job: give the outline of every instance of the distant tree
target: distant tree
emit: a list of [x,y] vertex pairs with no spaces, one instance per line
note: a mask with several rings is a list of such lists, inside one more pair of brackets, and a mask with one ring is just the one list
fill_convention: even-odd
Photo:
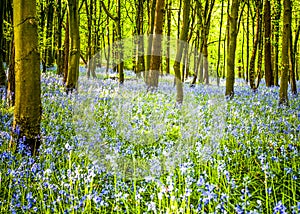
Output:
[[105,5],[103,1],[101,1],[101,4],[108,17],[110,18],[114,21],[115,25],[116,40],[117,40],[115,44],[117,50],[116,53],[117,54],[116,57],[118,59],[117,64],[118,62],[117,69],[119,76],[119,83],[121,83],[121,85],[124,81],[124,71],[123,52],[122,35],[121,16],[121,0],[117,0],[116,11],[117,16],[113,16],[110,12]]
[[15,49],[15,54],[16,88],[13,128],[13,143],[19,143],[21,139],[25,145],[30,149],[31,154],[35,154],[40,146],[40,132],[41,110],[41,98],[40,75],[39,46],[38,48],[38,21],[36,17],[36,0],[13,0],[14,10],[14,27]]
[[54,58],[53,35],[53,31],[54,13],[54,9],[55,4],[54,0],[47,0],[46,3],[46,14],[47,12],[46,18],[47,22],[46,27],[46,45],[44,54],[46,62],[46,67],[52,67],[54,63]]
[[264,49],[264,58],[265,76],[266,86],[269,87],[274,85],[274,78],[272,66],[273,66],[272,58],[271,39],[271,9],[270,0],[265,0],[264,5],[264,38],[265,42]]
[[4,5],[5,1],[1,0],[0,5],[0,88],[3,87],[5,87],[6,83],[6,76],[3,64],[3,57],[4,55],[2,45],[4,41],[3,40],[3,29],[4,13],[5,13],[4,8],[5,8]]
[[223,21],[224,5],[224,0],[221,0],[221,12],[220,25],[219,30],[220,30],[219,34],[218,43],[218,51],[217,66],[216,70],[217,78],[217,84],[219,87],[219,80],[220,82],[219,77],[221,76],[219,72],[219,69],[221,57],[221,46],[222,30]]
[[15,105],[15,47],[14,42],[12,42],[10,62],[9,63],[9,67],[8,76],[7,81],[8,79],[7,89],[7,93],[8,105],[12,107],[13,106]]
[[57,0],[56,11],[56,18],[57,26],[55,35],[56,49],[56,58],[57,70],[57,74],[62,76],[64,72],[63,73],[64,67],[63,48],[62,33],[64,16],[66,9],[66,7],[63,7],[62,0]]
[[172,0],[167,0],[166,5],[167,21],[167,28],[166,32],[167,36],[167,40],[166,55],[166,74],[170,74],[170,43],[171,29],[172,13]]
[[[157,0],[147,0],[148,10],[148,31],[147,33],[149,37],[148,40],[147,54],[146,59],[145,70],[145,80],[146,84],[149,84],[149,74],[151,58],[152,46],[154,30],[155,19],[155,15]],[[151,7],[149,6],[151,5]],[[150,3],[151,1],[151,4]]]
[[288,106],[288,91],[289,71],[289,62],[290,64],[289,57],[289,44],[291,29],[291,0],[285,0],[283,1],[284,9],[283,22],[282,43],[282,66],[281,77],[280,86],[279,101],[279,105],[284,105]]
[[80,52],[80,44],[79,27],[78,6],[78,0],[68,0],[68,13],[69,17],[70,45],[69,59],[68,74],[67,78],[66,85],[67,92],[71,92],[75,89],[78,89],[79,66]]
[[294,45],[293,49],[294,53],[293,58],[294,56],[295,68],[296,79],[299,80],[299,70],[297,54],[298,52],[298,44],[300,33],[300,22],[298,22],[297,25],[296,29],[297,29],[295,34]]
[[293,5],[291,1],[290,4],[290,11],[291,9],[290,18],[289,16],[290,21],[289,44],[289,78],[291,86],[291,91],[293,95],[297,95],[296,74],[295,76],[295,61],[293,45],[293,41],[292,26],[292,11]]
[[226,86],[226,90],[225,95],[230,98],[234,97],[234,93],[235,69],[235,57],[237,37],[238,31],[237,23],[239,11],[240,0],[232,0],[232,2],[230,14],[228,14],[229,20],[229,41],[227,53],[227,69]]
[[145,70],[145,58],[143,52],[144,54],[144,38],[143,36],[144,32],[143,27],[144,29],[144,0],[137,0],[135,1],[137,13],[136,14],[136,31],[135,35],[137,36],[135,43],[136,41],[136,47],[135,66],[135,72],[139,78],[141,76],[141,72],[144,72]]
[[279,48],[280,32],[279,34],[280,28],[280,20],[282,7],[281,2],[281,0],[276,0],[274,3],[274,12],[275,14],[273,24],[274,28],[273,33],[275,42],[274,40],[274,85],[279,86]]
[[183,0],[183,16],[180,34],[179,41],[177,44],[177,50],[174,65],[175,78],[177,95],[176,100],[177,103],[180,104],[183,102],[183,90],[181,76],[180,69],[180,65],[182,58],[182,56],[184,49],[188,49],[187,41],[188,37],[189,28],[189,24],[190,4],[190,0]]
[[149,76],[148,89],[152,90],[153,89],[158,87],[159,71],[160,66],[161,62],[161,49],[162,41],[163,25],[164,7],[165,9],[164,0],[157,0],[156,7],[155,15],[154,32],[152,45],[151,58],[150,63]]
[[256,27],[254,39],[253,48],[251,57],[250,62],[249,72],[250,80],[250,85],[251,89],[255,91],[257,88],[258,83],[255,82],[256,77],[259,77],[260,74],[255,72],[255,65],[257,52],[260,41],[261,35],[260,37],[261,27],[261,18],[262,2],[261,0],[257,0],[255,1],[256,9]]
[[63,58],[64,62],[63,67],[63,81],[65,85],[67,82],[69,66],[69,60],[70,44],[69,21],[69,12],[67,12],[66,20],[65,31],[64,45]]
[[86,8],[86,12],[88,20],[87,26],[88,30],[88,37],[87,60],[88,61],[87,68],[87,77],[90,78],[91,73],[94,79],[95,77],[96,79],[96,72],[95,74],[96,64],[95,60],[91,60],[93,55],[95,54],[95,41],[94,37],[95,35],[95,31],[93,34],[93,24],[96,24],[92,21],[96,19],[96,6],[95,8],[97,2],[93,0],[89,0],[91,1],[89,3],[88,0],[86,0],[85,3]]

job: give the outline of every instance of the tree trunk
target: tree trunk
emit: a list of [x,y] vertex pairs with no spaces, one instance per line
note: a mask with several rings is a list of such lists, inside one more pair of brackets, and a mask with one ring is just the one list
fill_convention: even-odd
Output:
[[275,4],[275,16],[274,25],[275,43],[275,54],[274,71],[274,85],[279,86],[279,34],[280,28],[279,24],[281,15],[281,0],[277,0],[277,1]]
[[167,0],[167,42],[166,59],[166,74],[170,74],[170,44],[171,28],[171,21],[172,15],[171,11],[172,7],[172,0]]
[[56,36],[56,55],[57,71],[57,75],[58,75],[62,76],[63,74],[64,61],[63,56],[62,37],[62,33],[63,23],[64,12],[62,10],[62,0],[58,0],[57,3],[57,25]]
[[13,106],[15,105],[15,46],[13,41],[12,44],[12,48],[10,60],[9,66],[8,79],[7,94],[8,102],[8,106],[12,107]]
[[69,12],[67,13],[66,22],[65,36],[64,41],[64,48],[63,57],[64,61],[63,68],[64,72],[63,83],[66,84],[68,76],[69,60],[70,43],[69,30]]
[[137,36],[136,41],[136,55],[135,62],[136,60],[135,69],[136,74],[139,78],[141,77],[141,73],[145,71],[145,67],[144,50],[144,43],[143,32],[144,18],[143,20],[144,12],[144,0],[140,0],[137,4],[137,9],[136,26],[137,30],[136,35]]
[[[258,57],[257,74],[257,80],[255,88],[257,89],[259,86],[262,76],[262,69],[263,53],[263,41],[262,36],[263,32],[261,31],[264,29],[260,28],[259,34],[259,38],[258,53]],[[262,18],[261,16],[260,21]]]
[[[294,57],[293,44],[292,27],[292,13],[291,11],[290,18],[290,25],[289,40],[289,70],[290,70],[289,74],[290,78],[291,90],[292,94],[296,96],[297,94],[297,89],[295,73],[295,64]],[[292,1],[290,7],[292,12]]]
[[154,29],[155,19],[155,15],[157,0],[152,0],[151,7],[149,11],[148,12],[148,45],[147,50],[145,75],[145,81],[148,86],[149,83],[149,76],[150,64],[152,55],[152,48]]
[[3,64],[3,57],[4,55],[2,47],[4,41],[3,40],[3,28],[4,12],[4,5],[5,1],[3,0],[1,0],[0,5],[0,101],[2,97],[1,95],[2,91],[6,86],[6,75],[5,70]]
[[48,0],[50,1],[47,1],[47,17],[46,36],[46,46],[45,51],[46,63],[46,67],[52,67],[54,62],[53,47],[53,27],[54,9],[54,4],[53,0]]
[[284,0],[283,4],[284,4],[283,26],[282,39],[282,68],[280,85],[279,100],[279,105],[284,105],[288,106],[288,86],[289,66],[289,62],[290,64],[289,57],[289,44],[291,28],[291,21],[290,23],[291,17],[291,1],[289,0]]
[[96,78],[95,70],[96,68],[96,59],[92,59],[92,58],[95,53],[95,47],[94,49],[95,43],[95,39],[93,38],[95,33],[95,31],[93,34],[93,24],[96,24],[92,21],[96,19],[96,15],[94,12],[97,10],[94,10],[94,4],[96,7],[96,1],[90,0],[89,5],[87,0],[85,2],[86,12],[88,19],[88,27],[87,25],[88,31],[88,44],[86,57],[87,63],[87,78],[89,79],[92,72],[93,79],[94,78]]
[[261,25],[260,27],[261,19],[260,21],[261,5],[261,0],[256,0],[256,27],[254,41],[252,53],[250,63],[249,73],[250,77],[250,86],[253,91],[257,90],[255,80],[256,76],[255,71],[255,66],[256,56],[258,45],[260,41],[260,31]]
[[296,79],[299,80],[298,67],[298,58],[296,57],[297,55],[298,47],[298,43],[300,32],[300,23],[298,23],[297,30],[295,35],[294,46],[293,48],[294,52],[294,56],[295,68]]
[[177,51],[174,66],[173,66],[175,74],[176,88],[177,95],[176,100],[177,103],[180,104],[183,102],[183,90],[181,78],[180,67],[183,51],[184,49],[188,49],[187,40],[188,33],[189,27],[189,19],[190,5],[190,1],[188,0],[184,0],[183,4],[183,14],[182,25],[179,39],[180,41],[177,45]]
[[221,0],[221,11],[220,26],[219,30],[220,30],[218,41],[218,51],[217,66],[216,70],[217,78],[217,84],[219,87],[219,77],[221,76],[219,72],[220,59],[221,55],[221,44],[222,32],[223,18],[224,4],[224,0]]
[[249,22],[250,18],[249,19],[250,15],[250,2],[251,1],[247,0],[247,27],[246,38],[247,42],[245,43],[247,43],[246,47],[247,46],[246,54],[247,52],[246,61],[246,81],[248,84],[249,80],[249,64],[250,48],[249,42],[250,40],[250,34],[249,30],[250,26],[250,20]]
[[209,73],[208,58],[208,49],[207,38],[204,38],[203,54],[203,64],[204,74],[205,84],[208,85],[209,83]]
[[229,17],[229,45],[227,52],[227,69],[226,86],[226,90],[225,95],[230,98],[233,98],[234,94],[234,89],[235,71],[234,73],[235,67],[235,61],[236,43],[237,33],[238,35],[237,26],[237,21],[239,12],[239,8],[240,0],[233,0],[232,3],[231,7],[231,11]]
[[12,143],[18,143],[23,142],[31,154],[36,154],[40,145],[40,132],[41,110],[41,98],[40,75],[39,48],[38,47],[38,21],[36,17],[36,0],[13,0],[14,10],[14,27],[15,49],[15,54],[16,88],[13,129],[13,136]]
[[155,15],[154,32],[152,44],[151,58],[150,63],[149,76],[149,80],[148,89],[152,90],[158,87],[159,71],[160,66],[161,62],[161,50],[162,40],[163,26],[164,6],[164,0],[157,0],[156,5]]
[[119,78],[119,83],[122,84],[123,84],[124,80],[124,69],[123,52],[122,36],[121,21],[121,4],[120,0],[118,0],[117,9],[116,29],[116,30],[118,42],[118,58],[119,60],[117,70],[118,70]]
[[274,86],[274,78],[272,68],[272,59],[271,52],[272,54],[271,47],[271,11],[270,0],[265,0],[264,7],[264,38],[265,42],[264,49],[264,58],[265,76],[266,86],[269,87]]
[[73,91],[78,89],[79,66],[80,52],[80,44],[79,27],[78,6],[78,0],[68,0],[69,8],[69,20],[70,42],[70,47],[69,60],[68,73],[66,85],[67,93],[71,92],[72,93]]

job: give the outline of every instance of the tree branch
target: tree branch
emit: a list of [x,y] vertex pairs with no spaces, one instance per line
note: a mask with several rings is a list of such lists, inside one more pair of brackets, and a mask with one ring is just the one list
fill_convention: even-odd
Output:
[[117,21],[118,19],[118,17],[114,17],[108,10],[105,5],[103,1],[100,1],[101,5],[103,8],[108,17],[110,17],[112,20]]

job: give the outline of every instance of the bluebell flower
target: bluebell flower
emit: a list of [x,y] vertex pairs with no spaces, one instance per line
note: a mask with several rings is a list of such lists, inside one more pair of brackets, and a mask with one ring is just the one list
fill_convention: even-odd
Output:
[[273,214],[281,213],[279,214],[286,214],[286,207],[282,203],[280,200],[273,209],[274,213],[273,211]]
[[238,205],[236,205],[235,210],[237,214],[244,214],[245,212],[242,207],[241,207]]
[[197,182],[197,186],[203,186],[205,182],[205,180],[203,176],[201,175]]

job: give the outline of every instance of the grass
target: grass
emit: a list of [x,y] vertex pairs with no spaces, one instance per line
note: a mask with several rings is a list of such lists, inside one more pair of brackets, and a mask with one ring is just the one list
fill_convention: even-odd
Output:
[[127,81],[122,87],[112,80],[87,80],[82,76],[78,95],[66,96],[61,81],[53,75],[42,77],[42,101],[43,105],[42,134],[43,143],[38,157],[23,157],[7,150],[14,110],[1,107],[0,122],[0,213],[233,213],[300,213],[300,155],[299,148],[300,126],[299,98],[290,98],[290,108],[278,108],[278,87],[267,88],[262,84],[257,93],[252,93],[250,89],[238,81],[236,88],[236,97],[229,102],[223,99],[224,87],[198,85],[194,88],[185,87],[185,99],[182,106],[175,106],[175,96],[172,77],[165,77],[156,93],[147,93],[144,84],[139,80]]

